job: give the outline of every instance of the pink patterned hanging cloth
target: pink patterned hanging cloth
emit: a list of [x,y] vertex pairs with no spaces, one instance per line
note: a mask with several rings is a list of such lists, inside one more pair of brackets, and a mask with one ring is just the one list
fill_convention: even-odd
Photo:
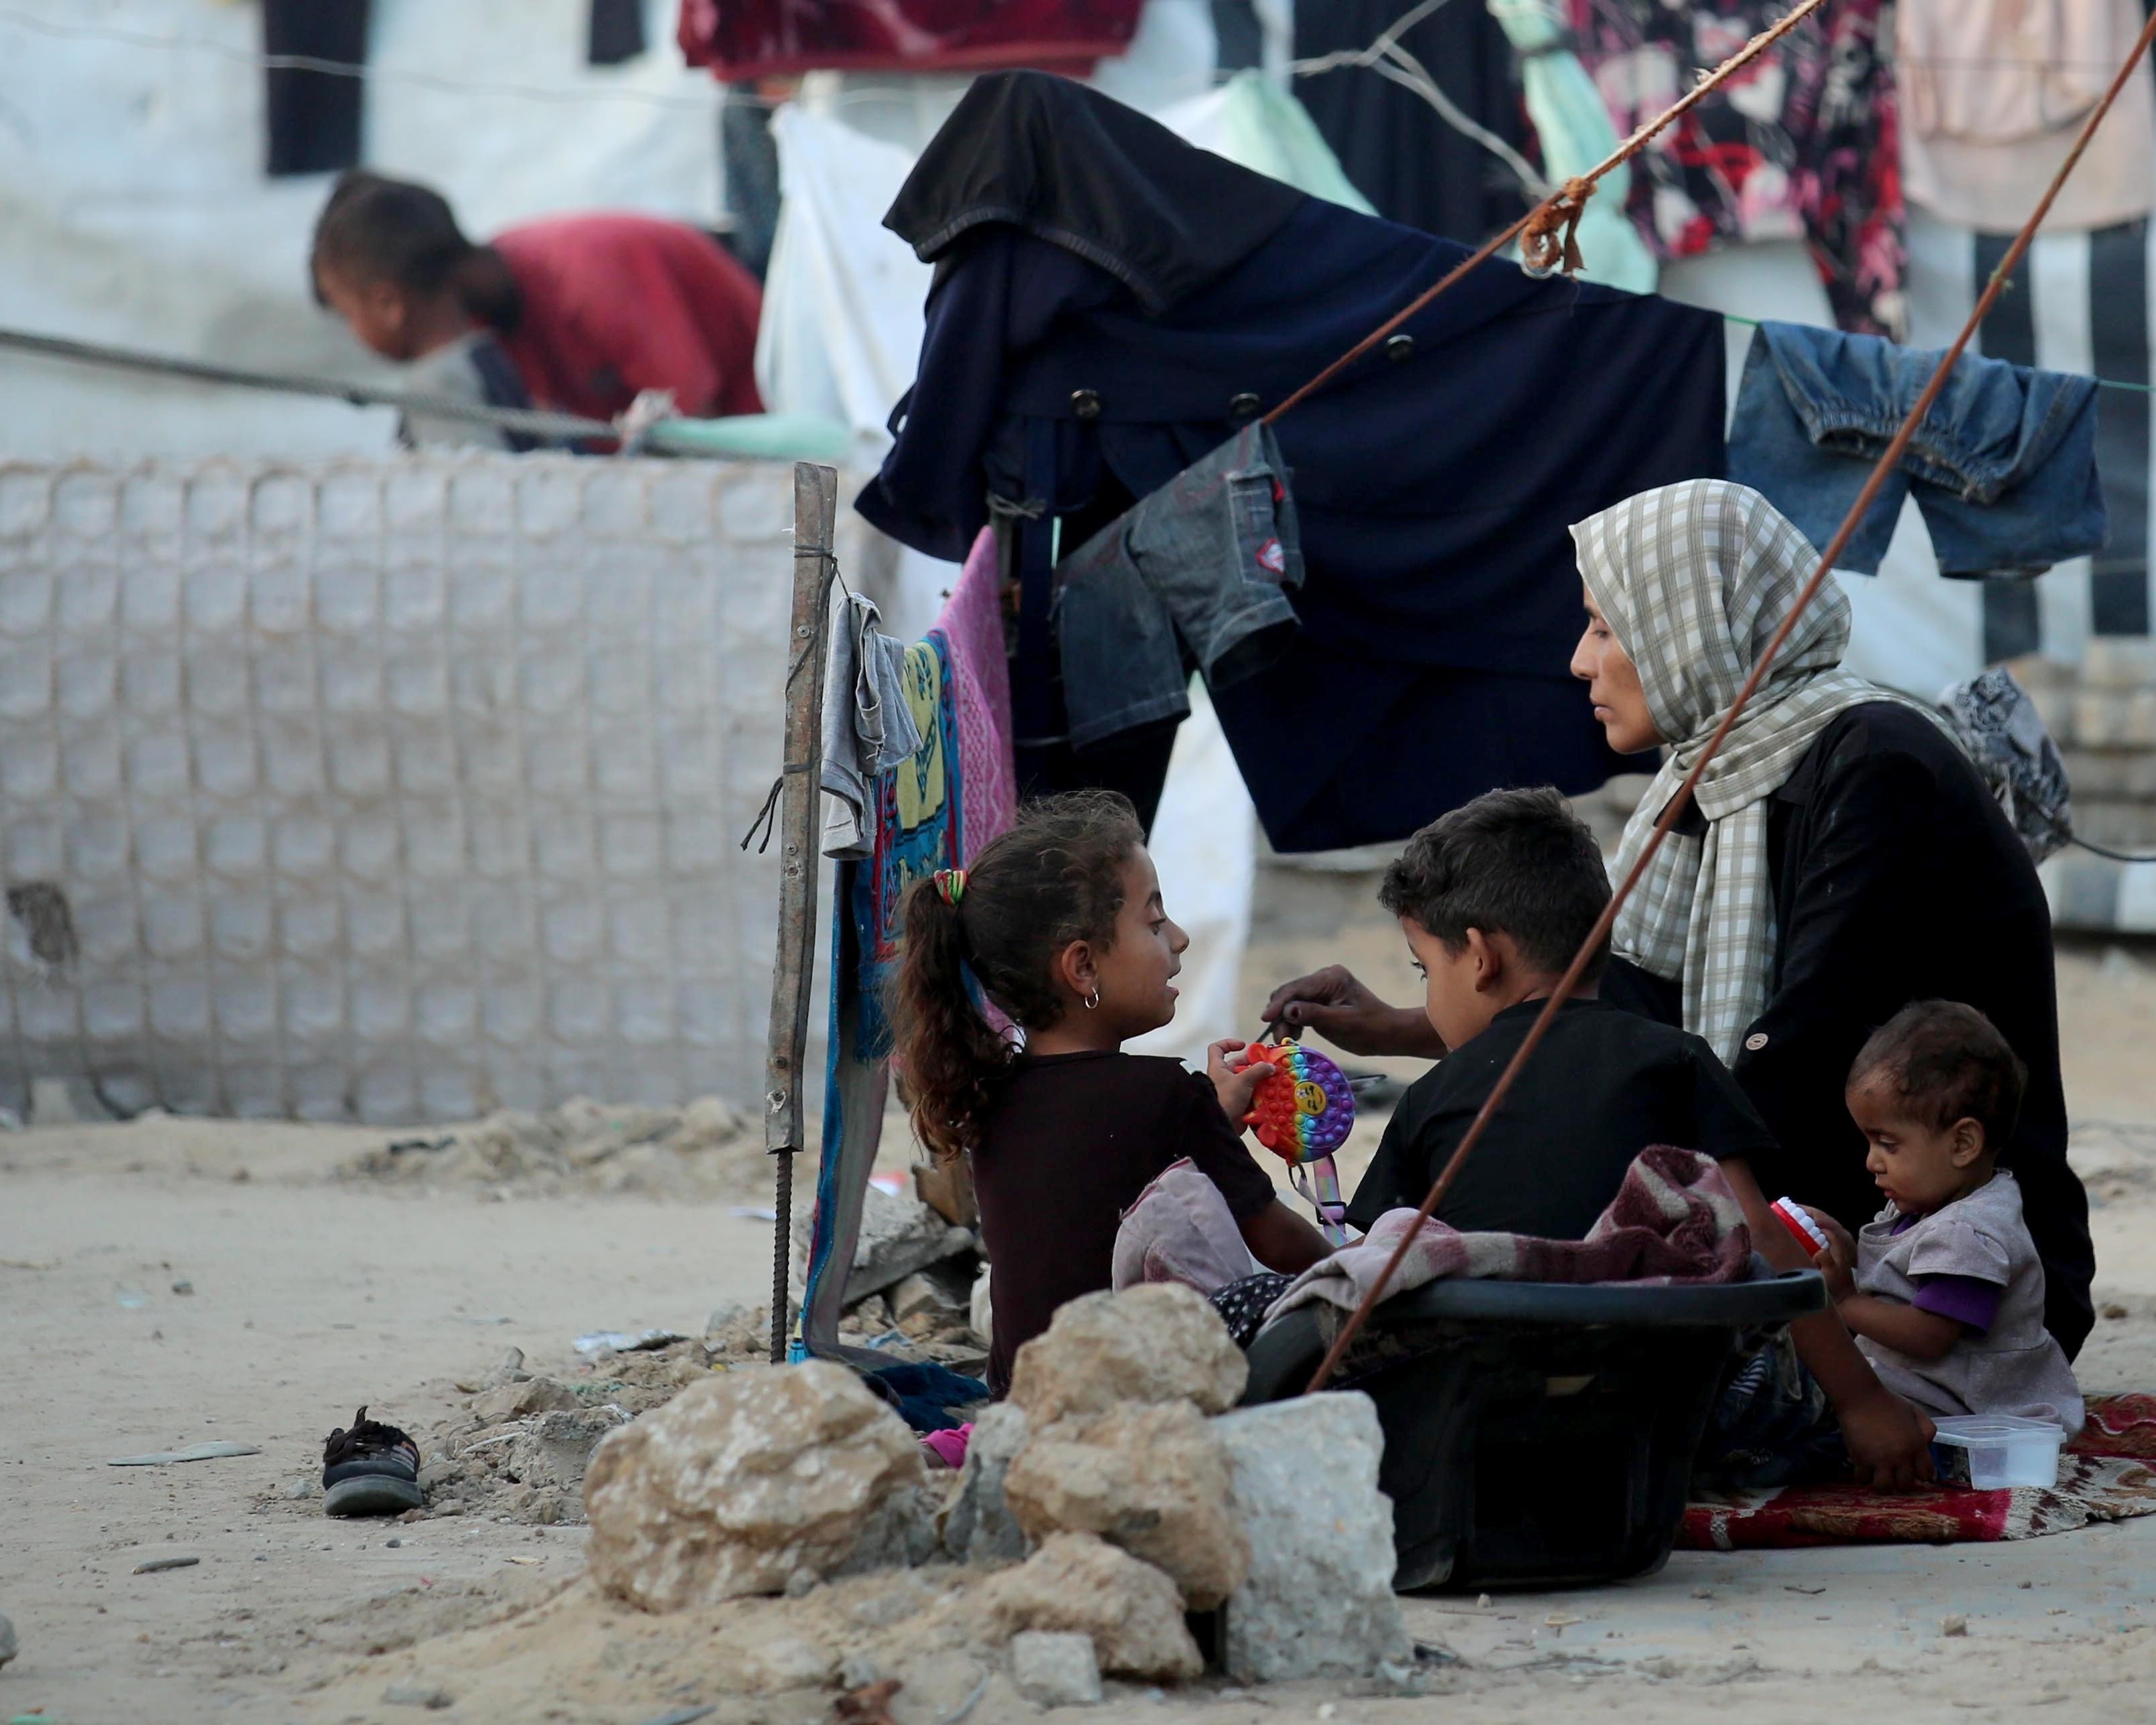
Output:
[[1013,824],[1017,803],[1009,669],[1004,639],[998,550],[993,528],[982,529],[934,628],[944,637],[952,677],[960,758],[961,825],[967,863]]

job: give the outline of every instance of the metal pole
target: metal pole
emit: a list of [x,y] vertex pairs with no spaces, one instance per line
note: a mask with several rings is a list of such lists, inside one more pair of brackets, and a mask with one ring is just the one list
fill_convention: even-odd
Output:
[[771,1360],[775,1366],[786,1359],[793,1157],[804,1147],[802,1087],[813,979],[818,882],[818,829],[828,595],[833,568],[838,474],[833,468],[797,462],[794,467],[794,557],[791,621],[788,640],[782,803],[778,827],[781,842],[781,892],[767,1048],[766,1142],[767,1153],[778,1158]]

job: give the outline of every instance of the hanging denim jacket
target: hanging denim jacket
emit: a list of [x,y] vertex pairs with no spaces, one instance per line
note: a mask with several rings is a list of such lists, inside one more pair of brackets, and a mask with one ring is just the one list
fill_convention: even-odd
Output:
[[1055,613],[1070,743],[1083,748],[1147,722],[1188,715],[1188,665],[1194,660],[1213,688],[1228,688],[1266,669],[1286,649],[1296,622],[1286,592],[1302,583],[1302,556],[1288,475],[1270,429],[1252,424],[1094,535],[1059,567]]
[[[2107,541],[2107,516],[2095,459],[2097,387],[2094,380],[1964,356],[1836,564],[1855,572],[1876,573],[1907,494],[1915,494],[1942,572],[1952,576],[2040,572],[2056,562],[2099,550]],[[1729,477],[1760,490],[1823,552],[1943,356],[1813,326],[1765,322],[1754,332],[1728,443]]]

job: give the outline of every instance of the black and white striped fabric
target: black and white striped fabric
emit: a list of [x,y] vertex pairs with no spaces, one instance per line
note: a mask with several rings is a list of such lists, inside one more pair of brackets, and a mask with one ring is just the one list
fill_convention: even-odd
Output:
[[[2087,373],[2142,388],[2106,388],[2099,398],[2098,459],[2110,520],[2110,541],[2103,553],[2059,567],[2039,581],[1999,579],[1979,583],[1981,655],[1986,665],[2035,651],[2077,660],[2089,636],[2148,636],[2151,632],[2150,536],[2151,439],[2151,225],[2146,219],[2092,232],[2040,233],[1979,333],[1979,346],[1985,356],[2056,371]],[[1950,227],[1912,212],[1908,280],[1911,345],[1940,347],[1950,341],[2010,245],[2010,237]]]

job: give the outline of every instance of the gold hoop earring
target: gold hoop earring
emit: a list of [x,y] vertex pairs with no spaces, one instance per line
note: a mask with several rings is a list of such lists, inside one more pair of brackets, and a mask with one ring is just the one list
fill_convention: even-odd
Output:
[[1083,1006],[1089,1010],[1096,1009],[1100,1003],[1100,994],[1096,987],[1082,1003]]

